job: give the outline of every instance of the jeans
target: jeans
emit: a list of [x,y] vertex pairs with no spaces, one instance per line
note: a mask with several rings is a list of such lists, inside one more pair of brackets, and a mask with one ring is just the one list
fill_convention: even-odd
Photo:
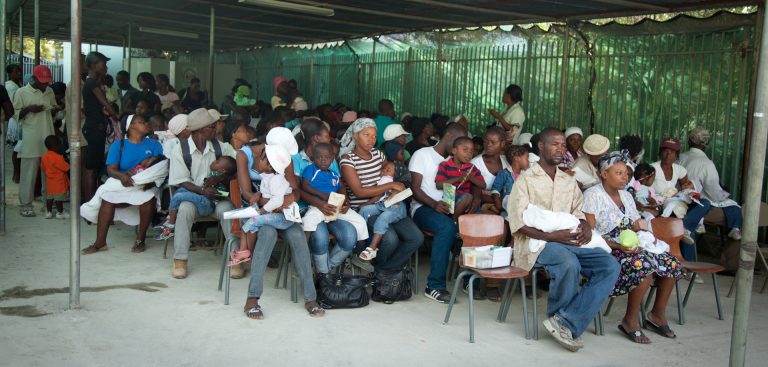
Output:
[[[383,234],[381,242],[378,248],[377,256],[371,262],[376,272],[402,269],[412,256],[421,246],[424,240],[423,234],[412,220],[406,217],[398,222],[392,224],[389,229]],[[377,217],[369,217],[368,224],[370,228],[375,224]]]
[[741,208],[737,206],[728,206],[722,208],[726,220],[727,228],[730,229],[736,228],[741,229],[743,220]]
[[[603,303],[610,293],[617,280],[620,269],[620,265],[611,254],[607,253],[600,249],[588,249],[556,243],[548,242],[540,253],[536,262],[536,267],[543,267],[550,275],[550,287],[548,297],[547,312],[548,318],[558,313],[564,321],[564,326],[568,327],[574,337],[579,337],[600,311]],[[581,274],[587,278],[587,282],[580,288]]]
[[[310,240],[311,251],[315,262],[315,266],[318,273],[329,273],[331,268],[338,266],[347,258],[352,251],[357,241],[357,233],[354,226],[350,223],[342,220],[337,220],[326,223],[321,221],[318,225],[316,229],[312,234]],[[333,234],[336,240],[336,245],[329,253],[330,241],[329,232]]]
[[[690,204],[687,213],[683,219],[683,223],[686,230],[690,231],[691,237],[696,241],[697,237],[696,228],[703,218],[711,208],[710,202],[705,199],[700,200],[701,205],[693,203]],[[695,243],[692,246],[681,241],[680,245],[682,254],[685,260],[692,261],[696,260],[696,248]]]
[[173,194],[168,207],[169,211],[178,211],[179,208],[182,202],[188,202],[193,204],[196,208],[197,216],[206,216],[212,213],[214,208],[214,204],[211,200],[204,196],[187,190],[183,188],[178,188]]
[[260,298],[263,292],[263,281],[268,261],[276,243],[279,232],[286,243],[290,248],[292,255],[292,261],[300,279],[304,300],[306,302],[314,301],[317,295],[312,276],[311,262],[309,252],[304,233],[300,224],[295,224],[287,229],[278,231],[274,228],[269,226],[265,226],[260,229],[257,241],[254,248],[252,258],[252,265],[248,293],[248,298]]
[[384,207],[384,201],[380,201],[375,204],[367,205],[359,209],[359,213],[366,221],[373,216],[378,216],[373,225],[373,234],[383,234],[388,231],[389,226],[407,217],[407,213],[404,203],[401,202],[388,208]]
[[414,213],[413,220],[419,228],[434,234],[432,242],[430,270],[427,280],[427,287],[431,289],[440,290],[446,290],[446,274],[451,250],[456,239],[456,235],[458,231],[457,226],[453,220],[448,216],[437,212],[431,208],[426,206],[421,206]]

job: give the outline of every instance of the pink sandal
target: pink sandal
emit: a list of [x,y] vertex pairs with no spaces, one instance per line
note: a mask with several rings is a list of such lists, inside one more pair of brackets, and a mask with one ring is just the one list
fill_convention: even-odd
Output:
[[[230,266],[232,266],[237,265],[241,263],[250,261],[251,259],[251,252],[248,250],[233,250],[230,256],[229,265]],[[245,255],[244,257],[241,255]]]

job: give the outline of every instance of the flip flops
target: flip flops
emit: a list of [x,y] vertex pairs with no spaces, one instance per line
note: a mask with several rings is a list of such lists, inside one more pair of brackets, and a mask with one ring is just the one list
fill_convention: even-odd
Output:
[[646,318],[643,324],[643,327],[660,335],[667,338],[674,339],[676,338],[676,334],[671,330],[668,324],[662,325],[658,325]]
[[647,338],[645,334],[640,330],[631,331],[631,332],[624,328],[623,325],[618,325],[619,330],[630,340],[636,343],[641,344],[650,344],[650,339],[648,343],[644,343],[640,341],[640,338],[644,338],[643,337]]

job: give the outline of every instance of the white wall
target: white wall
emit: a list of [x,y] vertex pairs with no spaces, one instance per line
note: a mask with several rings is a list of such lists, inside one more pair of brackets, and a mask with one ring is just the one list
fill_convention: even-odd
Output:
[[[100,45],[97,50],[112,60],[107,62],[107,72],[114,77],[120,70],[123,70],[123,58],[122,60],[123,52],[123,48],[121,47]],[[71,43],[66,42],[63,44],[64,54],[62,62],[64,66],[63,75],[64,82],[68,83],[71,78],[70,72],[71,68],[70,62],[71,58]],[[81,49],[82,53],[87,55],[91,51],[96,51],[96,46],[94,45],[83,43]]]

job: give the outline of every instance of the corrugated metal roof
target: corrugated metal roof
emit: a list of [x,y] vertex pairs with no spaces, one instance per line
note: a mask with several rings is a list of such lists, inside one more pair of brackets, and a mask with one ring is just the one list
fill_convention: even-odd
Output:
[[[165,0],[161,2],[150,0],[83,0],[82,25],[83,41],[103,44],[122,45],[127,38],[128,24],[133,24],[132,41],[133,47],[165,50],[192,51],[208,49],[209,20],[211,4],[216,7],[216,49],[232,49],[249,47],[334,41],[390,33],[448,28],[555,21],[567,21],[756,4],[756,0],[664,0],[642,1],[616,0],[536,0],[511,2],[507,0],[453,1],[427,0],[344,0],[318,1],[292,0],[292,2],[315,5],[336,10],[332,18],[239,3],[235,0],[210,1],[200,0]],[[40,0],[40,33],[43,38],[69,40],[69,2],[61,0]],[[24,8],[24,33],[28,36],[32,34],[33,20],[33,1],[9,1],[9,25],[13,34],[18,32],[15,3],[21,3]],[[150,27],[195,34],[197,39],[140,32],[138,27]]]

